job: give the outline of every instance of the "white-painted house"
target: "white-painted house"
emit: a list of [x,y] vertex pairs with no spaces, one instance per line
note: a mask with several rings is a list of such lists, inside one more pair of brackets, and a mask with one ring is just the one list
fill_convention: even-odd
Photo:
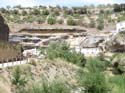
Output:
[[125,21],[121,22],[120,22],[116,24],[116,31],[117,33],[125,31]]
[[76,48],[74,49],[78,52],[80,52],[86,56],[90,56],[91,55],[92,56],[93,54],[93,56],[98,54],[103,51],[99,48],[97,47],[93,48],[80,48],[82,49],[78,48]]
[[102,53],[102,50],[99,46],[99,44],[103,42],[104,41],[104,37],[100,36],[101,37],[97,36],[90,36],[86,37],[81,43],[80,46],[82,48],[78,49],[77,47],[76,51],[79,51],[85,55],[89,55],[93,56],[99,54],[101,51]]

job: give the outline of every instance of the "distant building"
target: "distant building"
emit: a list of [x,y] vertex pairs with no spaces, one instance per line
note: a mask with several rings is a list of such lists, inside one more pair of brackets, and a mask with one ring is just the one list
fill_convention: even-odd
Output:
[[85,37],[87,38],[83,40],[80,45],[81,49],[81,50],[76,49],[78,50],[76,51],[82,51],[80,52],[86,55],[96,55],[103,51],[102,49],[101,51],[101,47],[100,49],[99,44],[103,42],[104,41],[104,37],[99,36],[101,37],[97,36],[87,36],[89,37]]
[[125,21],[121,22],[120,22],[116,24],[116,32],[119,33],[117,32],[121,32],[125,31]]

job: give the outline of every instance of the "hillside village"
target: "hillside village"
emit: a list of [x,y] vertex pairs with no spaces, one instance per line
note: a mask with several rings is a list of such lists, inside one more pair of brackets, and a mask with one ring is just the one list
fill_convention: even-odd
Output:
[[55,6],[45,6],[23,7],[19,5],[12,7],[8,6],[5,8],[0,8],[0,84],[0,93],[125,93],[125,30],[125,4],[116,4],[112,5],[108,4],[106,5],[102,5],[94,6],[94,5],[79,7],[63,7],[58,5],[54,7]]

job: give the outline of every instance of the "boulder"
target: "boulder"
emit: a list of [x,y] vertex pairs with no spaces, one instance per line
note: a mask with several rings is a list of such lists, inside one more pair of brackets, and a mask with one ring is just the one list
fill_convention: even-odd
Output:
[[1,15],[0,13],[0,40],[4,41],[8,41],[9,32],[9,28],[7,24],[6,24],[4,19]]
[[119,33],[117,34],[110,39],[110,41],[106,42],[106,49],[112,52],[125,52],[125,33]]

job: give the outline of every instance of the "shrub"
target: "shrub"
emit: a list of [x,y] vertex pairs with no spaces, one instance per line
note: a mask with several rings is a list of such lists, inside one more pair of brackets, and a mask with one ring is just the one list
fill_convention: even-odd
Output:
[[109,65],[111,63],[104,62],[106,61],[102,61],[97,57],[93,58],[90,58],[87,63],[88,64],[86,64],[88,69],[90,70],[88,71],[101,71],[101,72],[106,70],[106,69]]
[[114,89],[112,93],[114,93],[115,90],[115,93],[124,93],[125,91],[125,76],[121,75],[117,75],[112,77],[111,77],[109,81],[114,87],[112,88]]
[[59,16],[60,14],[61,13],[57,10],[54,10],[53,13],[55,16]]
[[84,77],[86,77],[82,79],[84,79],[82,83],[83,83],[83,86],[85,86],[86,92],[89,93],[107,93],[108,92],[107,87],[106,80],[104,74],[100,73],[101,72],[98,72],[94,73],[86,73]]
[[86,71],[82,70],[79,71],[78,76],[78,80],[81,86],[85,88],[85,93],[108,93],[109,91],[108,85],[106,81],[106,79],[103,72],[102,71],[104,67],[102,67],[104,66],[100,64],[102,63],[96,62],[96,60],[90,60],[92,61],[88,61],[88,64],[86,68]]
[[113,65],[112,63],[113,67],[113,73],[117,75],[120,74],[124,74],[125,72],[125,68],[124,63],[125,53],[118,53],[114,54],[112,57],[111,56],[112,60]]
[[59,19],[57,22],[60,24],[63,24],[64,23],[63,19]]
[[46,51],[46,54],[48,58],[53,60],[53,59],[57,58],[61,58],[69,62],[71,62],[75,64],[85,65],[83,64],[85,64],[85,60],[84,55],[80,54],[82,53],[77,53],[75,50],[71,49],[70,48],[69,44],[68,44],[65,42],[54,42],[50,43],[50,44]]
[[32,14],[36,15],[40,15],[40,11],[37,9],[33,9]]
[[49,11],[46,9],[42,11],[42,15],[49,15]]
[[24,87],[27,81],[26,80],[24,76],[23,78],[21,74],[22,74],[20,67],[16,67],[14,72],[13,75],[12,80],[12,84],[16,85],[18,87]]
[[76,24],[76,23],[72,18],[68,18],[70,19],[67,19],[67,25],[75,26]]
[[65,85],[66,84],[59,81],[57,81],[50,83],[49,83],[45,80],[43,80],[43,81],[34,85],[30,88],[27,90],[26,89],[19,93],[70,93],[71,89],[70,91],[70,88],[69,88]]
[[102,16],[98,16],[100,17],[97,19],[97,29],[102,30],[104,29],[104,21]]
[[27,16],[27,21],[28,23],[32,23],[34,20],[34,18],[30,15]]
[[47,19],[47,23],[51,25],[52,25],[56,23],[56,19],[52,17],[50,17]]
[[97,27],[98,30],[103,30],[104,26],[104,24],[103,23],[99,23]]
[[22,13],[23,16],[26,16],[28,14],[27,11],[23,10]]

